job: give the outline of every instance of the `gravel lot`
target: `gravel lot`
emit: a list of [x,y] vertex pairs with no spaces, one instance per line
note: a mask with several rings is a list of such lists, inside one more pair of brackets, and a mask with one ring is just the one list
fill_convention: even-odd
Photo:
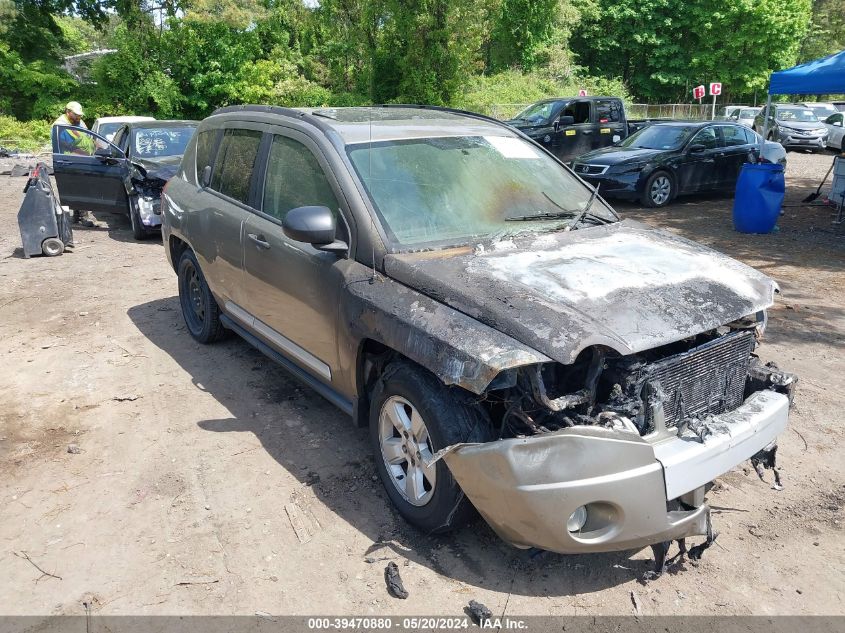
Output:
[[[195,344],[183,328],[174,278],[158,241],[135,243],[126,222],[104,216],[101,228],[77,230],[75,251],[57,258],[22,259],[16,219],[24,178],[0,177],[0,353],[4,366],[0,394],[0,607],[5,614],[84,614],[83,601],[100,614],[459,614],[471,598],[486,604],[496,614],[633,614],[632,591],[645,614],[845,614],[845,567],[842,396],[845,391],[845,237],[832,231],[829,208],[793,206],[816,186],[832,156],[789,153],[787,208],[777,234],[747,237],[731,230],[731,198],[719,196],[682,200],[659,212],[619,203],[620,213],[699,240],[761,269],[781,283],[782,295],[773,309],[762,356],[801,376],[795,407],[779,453],[786,489],[775,492],[746,466],[726,474],[708,495],[720,537],[701,562],[643,586],[636,581],[649,566],[650,550],[589,556],[529,555],[504,544],[482,523],[448,537],[425,537],[407,526],[392,510],[376,476],[364,431],[237,338],[208,348]],[[411,596],[403,602],[386,594],[383,573],[387,559],[396,561]]]

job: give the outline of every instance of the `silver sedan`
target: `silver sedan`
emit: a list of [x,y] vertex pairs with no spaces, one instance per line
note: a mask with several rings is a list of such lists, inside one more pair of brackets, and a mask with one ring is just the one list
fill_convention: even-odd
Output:
[[843,139],[845,139],[845,113],[838,112],[826,118],[823,122],[829,133],[826,145],[829,148],[843,150]]

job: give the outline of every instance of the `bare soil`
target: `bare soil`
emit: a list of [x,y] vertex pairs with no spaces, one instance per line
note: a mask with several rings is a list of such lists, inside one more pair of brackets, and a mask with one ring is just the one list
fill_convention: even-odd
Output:
[[[730,196],[684,199],[659,212],[619,203],[620,213],[709,244],[762,270],[779,281],[783,292],[772,312],[762,356],[801,376],[790,428],[782,436],[779,453],[785,489],[776,492],[746,465],[723,476],[708,496],[720,537],[695,568],[689,564],[645,586],[636,581],[650,566],[651,550],[586,556],[531,555],[502,543],[483,522],[449,536],[431,537],[415,532],[394,513],[376,477],[365,431],[236,337],[208,348],[195,344],[184,329],[174,277],[159,241],[133,242],[127,222],[103,215],[100,228],[76,230],[76,250],[57,258],[22,259],[16,217],[25,178],[0,177],[0,604],[4,614],[84,614],[83,601],[100,614],[461,614],[470,598],[486,604],[495,614],[633,614],[633,591],[644,614],[845,614],[843,399],[845,389],[845,236],[834,233],[828,208],[792,206],[816,187],[832,156],[789,153],[787,208],[776,235],[748,236],[732,231]],[[387,594],[383,572],[388,559],[396,562],[410,598],[400,601]]]

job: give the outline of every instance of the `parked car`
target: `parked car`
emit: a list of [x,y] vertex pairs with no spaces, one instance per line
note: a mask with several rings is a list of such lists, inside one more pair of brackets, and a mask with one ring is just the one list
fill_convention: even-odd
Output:
[[153,121],[126,122],[114,134],[113,143],[93,131],[69,126],[52,126],[54,175],[61,204],[76,210],[128,214],[135,239],[141,240],[158,231],[161,224],[160,201],[162,189],[178,168],[183,153],[197,125],[196,121]]
[[[824,150],[827,140],[828,132],[826,127],[820,122],[813,110],[803,106],[792,104],[773,104],[768,119],[768,129],[766,133],[767,140],[778,142],[788,149],[806,149],[812,151]],[[766,126],[764,108],[755,118],[753,129],[759,134],[763,133]]]
[[470,519],[473,505],[505,541],[560,552],[592,552],[626,549],[711,533],[704,485],[753,455],[772,457],[771,444],[786,427],[793,377],[761,363],[753,356],[777,288],[770,278],[726,256],[672,234],[617,217],[603,199],[543,149],[500,121],[445,109],[400,106],[295,110],[264,105],[222,108],[201,123],[163,197],[163,235],[167,256],[177,275],[181,307],[188,333],[199,343],[212,343],[231,329],[369,429],[376,467],[389,498],[404,518],[428,533],[444,532]]
[[838,108],[833,103],[821,102],[804,102],[797,104],[812,110],[819,120],[823,121],[829,116],[838,112]]
[[[617,145],[580,156],[572,164],[574,172],[594,186],[600,186],[601,195],[626,199],[639,199],[642,204],[651,207],[663,207],[679,195],[709,191],[734,189],[742,164],[758,159],[761,137],[749,128],[740,125],[717,122],[665,122],[654,124],[634,134]],[[763,161],[786,165],[786,151],[778,143],[766,142],[763,152]]]
[[743,107],[734,109],[730,116],[725,119],[729,122],[737,123],[753,129],[754,118],[759,114],[762,109],[761,107]]
[[845,111],[845,101],[835,101],[831,103],[840,111]]
[[622,100],[615,97],[600,97],[569,97],[542,100],[529,106],[506,123],[519,130],[550,151],[565,162],[585,152],[611,145],[625,138],[633,131],[647,124],[646,120],[628,121]]
[[123,124],[131,122],[142,121],[155,121],[154,117],[142,116],[117,116],[113,117],[101,117],[96,119],[92,127],[92,131],[110,141],[112,140],[115,133]]
[[828,131],[828,136],[826,144],[828,148],[844,150],[843,140],[845,137],[845,112],[838,112],[831,115],[824,120],[824,124]]
[[726,106],[720,109],[719,115],[716,115],[715,119],[723,121],[730,120],[733,115],[740,110],[746,107],[742,105],[729,105],[731,106]]

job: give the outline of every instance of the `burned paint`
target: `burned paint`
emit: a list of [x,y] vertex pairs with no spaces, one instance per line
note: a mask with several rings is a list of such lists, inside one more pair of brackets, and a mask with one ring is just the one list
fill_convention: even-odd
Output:
[[389,255],[385,258],[386,273],[404,284],[473,317],[560,362],[572,364],[582,349],[594,345],[606,346],[624,355],[646,350],[697,334],[762,310],[772,304],[776,286],[768,277],[741,263],[692,242],[633,222],[626,221],[582,231],[562,232],[536,237],[512,238],[499,251],[493,243],[483,250],[434,258],[411,254]]

